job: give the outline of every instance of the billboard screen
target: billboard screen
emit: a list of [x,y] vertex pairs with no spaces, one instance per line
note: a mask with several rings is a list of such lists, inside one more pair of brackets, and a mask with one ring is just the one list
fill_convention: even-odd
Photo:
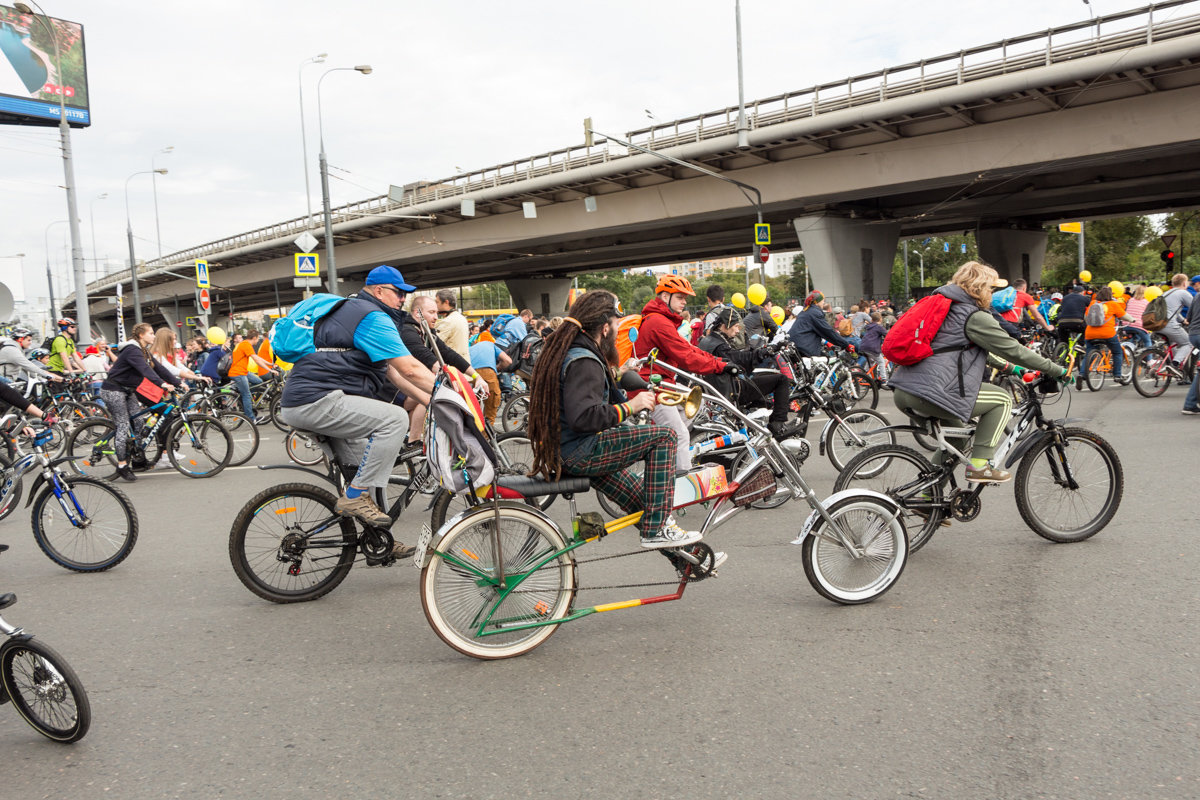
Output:
[[69,124],[78,127],[90,125],[83,31],[82,24],[22,12],[0,4],[0,124],[58,125],[60,113],[60,96],[64,103]]

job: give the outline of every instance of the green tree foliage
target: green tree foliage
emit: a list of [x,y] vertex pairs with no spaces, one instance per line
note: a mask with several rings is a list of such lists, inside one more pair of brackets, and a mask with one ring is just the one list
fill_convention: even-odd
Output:
[[[1162,248],[1156,230],[1149,217],[1138,217],[1086,221],[1085,226],[1085,245],[1084,268],[1092,273],[1092,284],[1102,284],[1115,280],[1129,283],[1160,279],[1164,269],[1157,255]],[[1078,234],[1058,232],[1057,228],[1050,230],[1041,284],[1048,287],[1060,287],[1069,283],[1079,273]]]
[[[945,284],[962,263],[979,259],[975,236],[968,234],[954,234],[947,236],[936,236],[908,240],[908,283],[910,290],[925,286],[935,287]],[[905,276],[904,247],[902,242],[897,250],[890,283],[890,293],[893,299],[904,297]],[[922,256],[924,262],[923,279],[922,283]]]

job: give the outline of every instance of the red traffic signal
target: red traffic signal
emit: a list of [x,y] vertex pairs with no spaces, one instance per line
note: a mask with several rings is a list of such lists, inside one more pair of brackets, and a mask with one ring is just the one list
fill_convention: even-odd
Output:
[[1174,251],[1170,249],[1167,249],[1160,252],[1160,259],[1164,261],[1168,270],[1174,270],[1174,263],[1175,255]]

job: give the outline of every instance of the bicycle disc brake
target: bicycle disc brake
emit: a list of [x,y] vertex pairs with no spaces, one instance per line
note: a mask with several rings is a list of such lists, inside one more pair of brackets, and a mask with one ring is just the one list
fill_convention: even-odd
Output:
[[374,566],[391,563],[394,559],[392,555],[394,544],[394,539],[389,531],[368,526],[364,526],[363,532],[359,540],[360,550],[366,558],[367,566]]
[[981,499],[977,492],[960,492],[951,499],[949,506],[951,515],[957,520],[963,522],[970,522],[978,516],[981,510]]

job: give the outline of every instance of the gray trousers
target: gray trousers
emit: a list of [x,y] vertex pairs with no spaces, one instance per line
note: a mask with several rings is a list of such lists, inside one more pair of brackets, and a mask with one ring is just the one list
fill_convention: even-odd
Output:
[[344,441],[354,458],[358,458],[358,472],[352,484],[361,488],[381,488],[386,486],[396,459],[403,445],[409,426],[408,414],[402,407],[365,397],[347,395],[340,390],[335,390],[318,400],[303,406],[282,408],[281,413],[282,420],[290,426]]
[[678,439],[678,448],[676,452],[676,471],[687,471],[691,469],[692,461],[690,451],[687,445],[690,440],[690,434],[683,413],[679,407],[656,404],[651,413],[651,420],[656,424],[668,427],[675,431]]

